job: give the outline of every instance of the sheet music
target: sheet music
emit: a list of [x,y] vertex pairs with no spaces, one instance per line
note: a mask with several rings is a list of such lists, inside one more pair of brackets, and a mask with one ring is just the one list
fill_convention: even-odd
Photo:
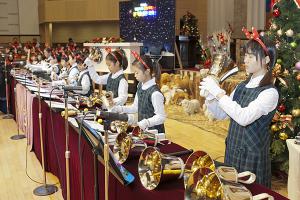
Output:
[[[35,87],[26,85],[26,86],[30,91],[34,92],[38,92],[38,87]],[[41,88],[40,89],[40,93],[49,93],[50,92],[49,89]]]
[[[60,102],[56,102],[52,101],[51,103],[51,107],[54,108],[64,109],[65,107],[64,103]],[[68,109],[71,110],[76,110],[77,112],[77,110],[73,105],[69,104],[68,105]],[[50,101],[44,101],[49,105],[50,105]]]
[[[50,99],[50,93],[41,93],[40,96],[46,98]],[[56,95],[52,94],[51,97],[51,99],[61,99]],[[38,92],[36,92],[35,93],[38,97]]]
[[71,124],[77,128],[79,128],[78,124],[75,118],[71,117],[69,117],[68,120]]

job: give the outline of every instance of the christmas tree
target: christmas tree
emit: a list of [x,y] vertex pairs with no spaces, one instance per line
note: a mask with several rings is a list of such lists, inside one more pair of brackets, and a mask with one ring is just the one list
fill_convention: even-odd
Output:
[[271,144],[271,156],[273,169],[282,171],[288,173],[288,151],[286,143],[286,139],[295,137],[300,131],[300,53],[300,48],[299,44],[300,38],[300,10],[296,0],[277,0],[273,6],[272,11],[273,16],[269,30],[266,33],[272,41],[275,41],[278,54],[277,62],[273,70],[273,75],[275,78],[275,86],[277,87],[280,97],[278,107],[271,126],[272,141]]
[[180,30],[180,34],[183,35],[188,36],[192,36],[196,38],[197,40],[201,37],[200,36],[197,23],[198,23],[198,21],[195,16],[191,13],[187,11],[187,14],[183,16],[180,20],[180,26],[181,24]]

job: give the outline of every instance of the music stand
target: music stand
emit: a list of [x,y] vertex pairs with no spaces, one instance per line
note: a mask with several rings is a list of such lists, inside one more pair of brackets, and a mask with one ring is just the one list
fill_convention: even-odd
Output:
[[[97,131],[90,127],[90,126],[87,122],[83,121],[82,127],[83,133],[84,134],[82,134],[92,148],[93,149],[94,157],[94,164],[95,188],[95,197],[98,196],[98,187],[97,172],[96,167],[97,169],[97,164],[96,160],[99,160],[104,166],[105,164],[104,156],[105,148],[105,143],[104,138],[97,133]],[[120,164],[115,159],[112,151],[108,147],[109,161],[109,167],[108,165],[109,170],[119,182],[123,185],[128,185],[134,181],[134,176],[128,171]],[[81,120],[80,118],[76,118],[77,123],[81,126]],[[106,125],[103,127],[107,127],[108,122],[105,120]],[[108,198],[108,194],[105,194],[106,198]]]

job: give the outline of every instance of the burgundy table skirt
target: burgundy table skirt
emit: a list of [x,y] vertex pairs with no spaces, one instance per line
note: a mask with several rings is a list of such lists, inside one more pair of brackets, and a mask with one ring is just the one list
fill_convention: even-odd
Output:
[[[59,178],[61,185],[63,197],[66,199],[65,152],[65,129],[64,120],[59,113],[51,111],[53,118],[53,129],[52,129],[50,117],[50,108],[43,100],[41,106],[42,118],[43,138],[45,153],[45,163],[46,171],[51,172]],[[139,180],[137,169],[138,159],[133,159],[127,161],[123,166],[135,176],[135,181],[131,184],[127,186],[124,186],[110,173],[109,188],[109,200],[132,199],[142,200],[165,199],[180,200],[184,199],[184,191],[183,180],[176,180],[169,182],[161,183],[156,190],[150,191],[144,189]],[[70,135],[69,139],[70,157],[70,192],[72,200],[80,200],[80,170],[78,146],[79,139],[79,135],[77,130],[71,126],[69,127]],[[90,200],[94,199],[94,177],[93,156],[92,149],[82,136],[81,141],[81,148],[83,157],[84,195],[84,200]],[[32,107],[33,113],[34,131],[33,129],[34,139],[33,144],[34,151],[38,159],[41,161],[40,136],[39,133],[38,110],[38,99],[34,98]],[[260,185],[254,184],[247,186],[254,195],[260,193],[265,192],[271,194],[274,198],[278,200],[286,198]],[[98,161],[99,199],[104,199],[104,166]],[[172,144],[159,147],[163,153],[167,153],[184,150],[184,148],[174,143]],[[186,157],[183,158],[185,161]]]

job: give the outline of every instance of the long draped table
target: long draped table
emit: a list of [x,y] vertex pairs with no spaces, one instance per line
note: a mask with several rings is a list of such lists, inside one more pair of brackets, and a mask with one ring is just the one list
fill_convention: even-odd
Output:
[[[66,181],[65,158],[65,129],[64,118],[57,112],[51,110],[47,103],[41,100],[42,125],[45,160],[45,165],[46,171],[50,172],[59,178],[61,185],[63,197],[66,199]],[[152,191],[146,190],[140,183],[137,170],[138,159],[132,159],[125,162],[124,167],[132,173],[135,177],[135,181],[131,184],[127,186],[122,185],[112,174],[110,174],[109,185],[109,200],[130,199],[132,200],[137,199],[149,200],[158,199],[165,199],[180,200],[184,199],[184,191],[183,180],[177,180],[161,183],[158,188]],[[79,138],[79,130],[69,124],[70,138],[69,136],[70,162],[70,192],[72,200],[80,200],[81,193],[80,188],[80,170],[78,146]],[[81,148],[83,168],[84,200],[90,200],[94,199],[94,167],[93,163],[94,159],[93,153],[91,148],[85,139],[81,135]],[[41,156],[38,111],[39,113],[39,105],[38,98],[34,98],[32,102],[33,139],[33,150],[41,163]],[[258,184],[245,185],[252,193],[254,195],[265,192],[270,194],[277,200],[285,200],[288,199],[275,192]],[[98,161],[99,199],[104,199],[104,166]],[[172,144],[159,147],[162,153],[169,153],[184,150],[184,148],[176,144],[172,143]],[[183,160],[185,161],[187,157],[184,155]],[[53,124],[51,122],[51,116],[52,114]]]

